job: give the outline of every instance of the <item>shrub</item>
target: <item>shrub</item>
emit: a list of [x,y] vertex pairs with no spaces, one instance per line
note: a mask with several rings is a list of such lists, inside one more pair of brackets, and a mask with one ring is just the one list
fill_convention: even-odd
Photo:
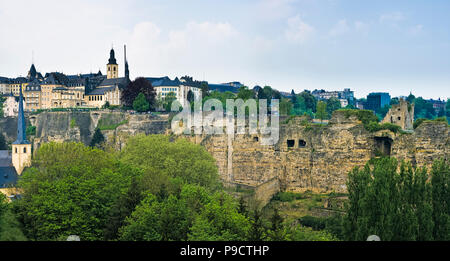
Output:
[[26,129],[26,135],[28,136],[37,134],[36,133],[36,127],[34,126],[28,126]]
[[300,217],[299,221],[302,226],[304,226],[312,228],[314,230],[321,230],[325,229],[326,225],[326,221],[325,219],[311,216],[305,216],[301,218]]
[[304,197],[300,194],[298,194],[290,192],[280,192],[275,195],[274,194],[273,200],[275,200],[283,202],[291,202],[297,199],[301,199]]
[[413,127],[415,129],[419,126],[428,119],[423,118],[419,118],[414,122]]

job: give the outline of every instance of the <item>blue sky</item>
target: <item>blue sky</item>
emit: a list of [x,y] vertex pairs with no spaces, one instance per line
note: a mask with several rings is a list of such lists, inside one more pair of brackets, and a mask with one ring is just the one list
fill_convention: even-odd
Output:
[[283,91],[312,89],[340,90],[347,87],[355,90],[356,97],[362,97],[373,91],[388,91],[394,96],[413,94],[427,98],[450,98],[450,1],[444,0],[425,1],[403,0],[390,1],[340,0],[288,0],[208,1],[204,0],[180,1],[125,1],[57,1],[51,0],[29,1],[0,0],[0,76],[13,77],[26,74],[31,62],[32,51],[37,69],[42,72],[59,71],[72,74],[104,71],[111,45],[115,47],[120,68],[123,69],[123,44],[127,44],[131,76],[179,76],[188,75],[214,83],[239,81],[251,87],[255,85],[268,85]]

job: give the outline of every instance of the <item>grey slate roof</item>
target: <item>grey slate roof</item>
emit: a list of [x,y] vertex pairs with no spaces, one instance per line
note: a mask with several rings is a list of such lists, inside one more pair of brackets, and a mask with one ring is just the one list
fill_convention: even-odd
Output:
[[0,77],[0,83],[10,83],[10,79],[5,77]]
[[41,91],[41,86],[38,80],[34,79],[31,83],[26,86],[25,90],[26,92],[29,91]]
[[169,77],[165,76],[166,77],[146,77],[146,79],[150,81],[153,87],[172,86],[179,86],[183,83],[177,78],[176,78],[173,80],[172,81]]
[[208,86],[210,91],[215,91],[224,92],[229,91],[233,93],[238,93],[239,89],[238,87],[230,86],[231,85],[219,84],[209,84]]
[[116,78],[108,79],[104,79],[99,86],[99,87],[106,86],[104,87],[115,86],[119,86],[119,88],[124,88],[126,87],[128,83],[128,79],[124,77],[120,78]]
[[87,94],[88,95],[104,95],[106,92],[114,90],[116,87],[117,86],[113,86],[109,87],[100,87],[96,88]]
[[9,155],[9,151],[5,151],[3,150],[1,151],[0,152],[0,188],[7,188],[11,186],[13,186],[17,183],[18,177],[17,173],[15,169],[12,165],[11,156]]

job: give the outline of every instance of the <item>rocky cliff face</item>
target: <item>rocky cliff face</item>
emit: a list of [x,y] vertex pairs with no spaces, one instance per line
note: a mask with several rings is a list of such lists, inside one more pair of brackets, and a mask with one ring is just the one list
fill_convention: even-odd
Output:
[[389,131],[382,131],[374,133],[368,132],[357,118],[352,116],[348,118],[342,113],[336,113],[328,125],[312,124],[300,118],[291,121],[281,126],[279,143],[273,146],[263,146],[258,142],[262,138],[257,135],[238,135],[229,144],[226,136],[195,136],[192,140],[206,147],[209,152],[216,158],[221,176],[226,183],[241,184],[257,187],[270,181],[275,178],[279,179],[280,189],[295,192],[302,192],[309,190],[320,193],[334,192],[346,192],[347,174],[355,167],[362,167],[373,157],[381,155],[390,155],[399,159],[409,161],[414,165],[419,167],[424,166],[430,168],[433,160],[439,158],[449,159],[450,151],[449,127],[446,123],[428,122],[419,126],[415,132],[410,134],[395,134]]
[[[280,126],[280,141],[272,146],[260,145],[261,135],[237,135],[232,139],[225,135],[199,135],[183,136],[194,142],[203,145],[217,161],[221,179],[227,184],[240,184],[272,191],[277,187],[282,190],[301,192],[308,190],[316,192],[346,192],[347,173],[355,167],[363,167],[372,157],[384,154],[412,162],[417,167],[425,166],[429,168],[435,159],[442,158],[449,160],[450,150],[449,128],[446,122],[425,122],[411,134],[395,134],[389,131],[382,131],[374,133],[369,133],[355,116],[348,117],[343,113],[335,113],[328,125],[314,124],[303,118],[295,118]],[[100,111],[87,113],[49,112],[28,117],[30,123],[37,127],[34,139],[34,148],[38,147],[40,143],[52,141],[79,141],[89,144],[96,127],[100,127],[107,140],[119,149],[124,145],[127,138],[138,133],[153,134],[166,134],[170,132],[167,116],[159,117],[147,115],[133,115],[117,112]],[[0,120],[0,130],[7,138],[9,142],[15,140],[16,120],[11,118]]]
[[[167,116],[158,117],[145,114],[128,114],[120,112],[100,111],[94,111],[92,112],[45,112],[35,115],[27,115],[27,126],[31,125],[36,127],[36,133],[32,139],[35,150],[41,143],[56,141],[54,142],[74,141],[89,144],[97,127],[101,129],[107,141],[114,143],[117,147],[121,147],[125,141],[119,137],[125,137],[139,133],[152,134],[162,134],[166,133],[168,126]],[[7,142],[11,142],[16,139],[17,118],[5,118],[0,120],[0,131],[6,138]]]

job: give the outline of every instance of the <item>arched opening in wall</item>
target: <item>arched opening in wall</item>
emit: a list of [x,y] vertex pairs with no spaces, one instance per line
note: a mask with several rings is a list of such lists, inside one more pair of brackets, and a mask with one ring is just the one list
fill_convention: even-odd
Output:
[[391,138],[387,137],[375,137],[375,153],[374,151],[375,156],[390,156],[391,154],[391,152],[393,141]]
[[256,142],[260,141],[259,140],[259,138],[257,137],[253,137],[253,141]]
[[299,142],[299,146],[298,144],[299,148],[305,148],[307,144],[306,141],[300,139]]
[[287,147],[289,148],[293,148],[295,145],[295,140],[287,140]]

